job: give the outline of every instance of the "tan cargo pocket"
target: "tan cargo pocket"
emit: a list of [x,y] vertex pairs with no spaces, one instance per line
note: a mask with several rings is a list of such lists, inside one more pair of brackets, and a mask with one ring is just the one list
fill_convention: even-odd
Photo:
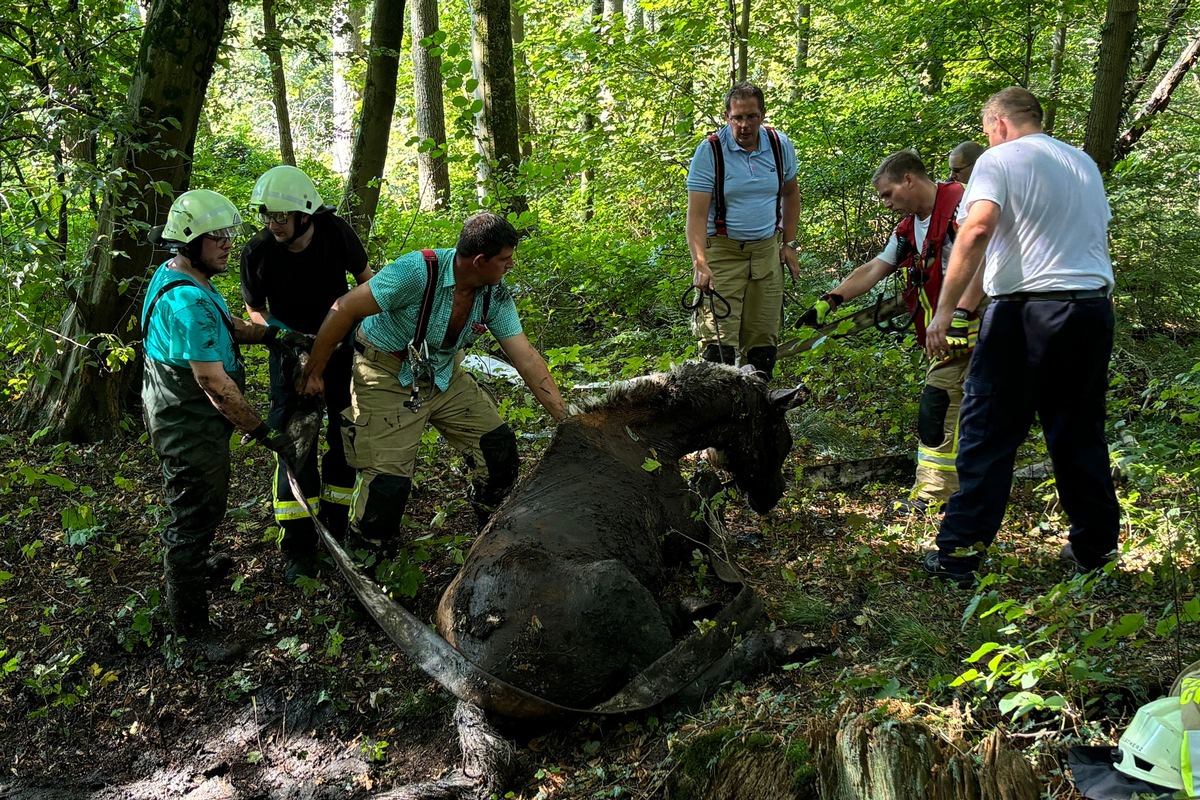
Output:
[[346,462],[351,468],[362,469],[370,464],[370,439],[366,430],[369,419],[368,415],[362,413],[356,418],[353,407],[348,407],[341,412],[341,435],[345,453]]

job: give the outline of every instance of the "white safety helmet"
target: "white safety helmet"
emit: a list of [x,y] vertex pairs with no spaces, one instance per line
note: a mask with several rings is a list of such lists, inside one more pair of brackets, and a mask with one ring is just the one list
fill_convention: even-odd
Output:
[[1183,734],[1180,698],[1176,696],[1167,696],[1146,704],[1139,708],[1129,726],[1120,738],[1117,749],[1114,753],[1114,766],[1120,773],[1164,787],[1176,790],[1183,789],[1181,766],[1181,745]]

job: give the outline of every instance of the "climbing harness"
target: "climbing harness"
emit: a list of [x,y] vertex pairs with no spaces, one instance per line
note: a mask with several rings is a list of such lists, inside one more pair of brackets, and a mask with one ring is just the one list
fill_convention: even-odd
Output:
[[[730,303],[714,289],[705,291],[697,287],[693,286],[686,289],[681,298],[681,305],[683,309],[695,313],[700,309],[706,296],[708,297],[710,314],[712,314],[716,341],[719,348],[721,344],[721,336],[719,324],[719,320],[728,318],[732,312]],[[724,307],[724,313],[718,313],[716,309],[718,300]],[[724,350],[722,350],[722,363],[724,363]],[[689,297],[694,289],[695,297]]]

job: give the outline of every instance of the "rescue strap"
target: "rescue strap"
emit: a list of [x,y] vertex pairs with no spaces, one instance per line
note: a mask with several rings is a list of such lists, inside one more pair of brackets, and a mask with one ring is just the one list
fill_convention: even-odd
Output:
[[[718,615],[706,632],[694,632],[646,668],[611,699],[587,709],[562,706],[507,683],[482,669],[387,594],[383,588],[362,574],[306,500],[301,500],[328,552],[358,598],[389,638],[427,675],[460,700],[513,719],[569,715],[606,715],[640,711],[659,705],[692,683],[732,648],[736,638],[748,632],[764,614],[758,595],[727,562],[714,570],[720,579],[735,578],[742,588]],[[291,467],[285,462],[287,478],[296,498],[305,498]],[[710,510],[707,517],[711,528],[715,517]]]
[[[713,133],[706,137],[713,154],[715,178],[712,200],[714,212],[714,223],[716,234],[720,236],[727,236],[726,217],[727,210],[724,190],[725,176],[725,166],[722,145],[719,138],[719,133]],[[776,169],[778,184],[776,203],[776,230],[781,230],[782,214],[781,198],[784,182],[782,160],[782,148],[778,132],[772,127],[764,125],[763,128],[767,133]]]

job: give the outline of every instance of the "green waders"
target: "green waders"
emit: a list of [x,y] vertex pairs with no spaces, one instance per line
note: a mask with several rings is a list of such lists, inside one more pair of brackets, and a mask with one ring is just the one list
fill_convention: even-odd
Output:
[[[161,461],[165,500],[172,518],[161,535],[166,586],[166,602],[175,629],[211,661],[224,662],[239,658],[244,652],[240,644],[224,642],[214,633],[209,622],[207,586],[209,575],[209,552],[217,528],[226,512],[230,473],[230,437],[235,427],[214,408],[189,369],[170,366],[148,358],[145,362],[142,396],[146,422],[153,446]],[[241,372],[230,375],[241,389],[244,385],[244,377]]]

